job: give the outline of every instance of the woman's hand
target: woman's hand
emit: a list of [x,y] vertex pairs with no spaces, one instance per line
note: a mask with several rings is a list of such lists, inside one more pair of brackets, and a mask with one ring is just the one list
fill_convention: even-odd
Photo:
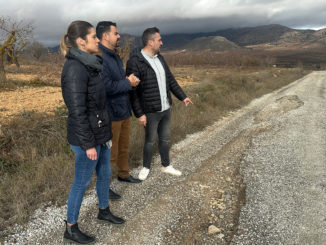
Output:
[[89,149],[87,149],[86,152],[87,157],[91,160],[97,160],[97,153],[95,147]]

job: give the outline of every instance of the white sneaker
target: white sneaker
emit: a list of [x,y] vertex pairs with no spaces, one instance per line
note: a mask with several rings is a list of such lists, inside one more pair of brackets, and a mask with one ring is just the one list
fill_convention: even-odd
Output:
[[166,167],[162,167],[161,170],[162,172],[177,176],[181,176],[182,174],[182,172],[178,170],[175,169],[175,167],[174,169],[172,165],[170,165]]
[[149,173],[150,169],[149,169],[145,167],[143,167],[140,171],[138,177],[140,180],[145,180],[147,177]]

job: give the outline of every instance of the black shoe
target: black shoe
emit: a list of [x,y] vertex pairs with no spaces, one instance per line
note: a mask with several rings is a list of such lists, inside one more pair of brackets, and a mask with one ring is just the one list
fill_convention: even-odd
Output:
[[66,242],[71,242],[81,244],[89,244],[94,242],[95,240],[95,238],[87,235],[79,230],[78,225],[77,223],[71,226],[68,226],[66,219],[65,221],[66,225],[66,229],[64,233],[64,240],[68,241]]
[[122,178],[118,176],[118,180],[121,181],[127,182],[130,183],[139,183],[142,181],[138,179],[137,179],[130,175],[130,176],[126,178]]
[[121,224],[125,223],[125,220],[116,216],[113,215],[110,211],[109,207],[105,208],[107,209],[99,209],[98,218],[98,219],[102,221],[106,221],[110,222],[114,224]]
[[116,193],[110,188],[109,191],[109,200],[117,200],[121,199],[121,196],[120,195]]

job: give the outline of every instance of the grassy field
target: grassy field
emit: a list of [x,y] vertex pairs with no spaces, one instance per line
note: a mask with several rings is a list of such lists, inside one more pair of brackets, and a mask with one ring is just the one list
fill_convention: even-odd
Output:
[[[0,93],[8,93],[7,97],[19,89],[23,95],[25,90],[42,87],[42,92],[37,95],[45,100],[33,106],[29,104],[27,108],[23,107],[11,113],[4,102],[0,106],[0,112],[4,113],[0,120],[0,237],[4,237],[8,232],[1,232],[15,223],[25,223],[36,208],[52,205],[61,205],[65,204],[73,178],[74,158],[66,139],[66,124],[67,112],[59,94],[57,99],[57,103],[51,110],[47,108],[42,110],[42,104],[47,104],[48,97],[43,95],[48,89],[55,88],[57,93],[60,93],[60,75],[63,59],[53,58],[40,63],[23,62],[21,69],[11,66],[7,68],[9,81]],[[170,60],[173,72],[188,95],[193,100],[194,105],[187,107],[175,99],[172,109],[172,122],[171,129],[172,143],[180,141],[188,134],[201,130],[228,113],[247,104],[253,99],[286,85],[305,75],[308,71],[298,68],[275,68],[259,64],[247,66],[238,66],[184,65],[177,65]],[[141,164],[143,137],[143,130],[133,117],[129,159],[132,168]],[[113,175],[117,174],[113,170]]]

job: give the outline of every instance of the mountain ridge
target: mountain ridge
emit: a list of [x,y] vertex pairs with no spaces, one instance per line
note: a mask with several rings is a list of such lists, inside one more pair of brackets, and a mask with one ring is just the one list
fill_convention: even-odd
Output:
[[[212,38],[207,37],[222,37],[226,39],[224,44],[231,42],[240,47],[261,47],[267,44],[276,47],[289,47],[293,46],[300,47],[309,46],[326,47],[326,28],[318,30],[304,29],[305,30],[291,28],[277,24],[271,24],[269,25],[263,25],[254,27],[234,28],[219,30],[212,32],[184,33],[162,34],[163,45],[162,50],[164,51],[182,49],[189,47],[190,43],[197,39],[196,43],[200,37],[204,41],[202,49],[208,49],[206,42],[210,42]],[[129,42],[130,48],[140,47],[142,43],[140,36],[135,36],[128,34],[121,34],[121,45],[122,47]],[[49,48],[49,50],[54,51],[59,49],[57,45],[56,47]],[[211,49],[214,50],[218,50],[215,43]],[[200,44],[196,44],[196,50],[200,49]]]

